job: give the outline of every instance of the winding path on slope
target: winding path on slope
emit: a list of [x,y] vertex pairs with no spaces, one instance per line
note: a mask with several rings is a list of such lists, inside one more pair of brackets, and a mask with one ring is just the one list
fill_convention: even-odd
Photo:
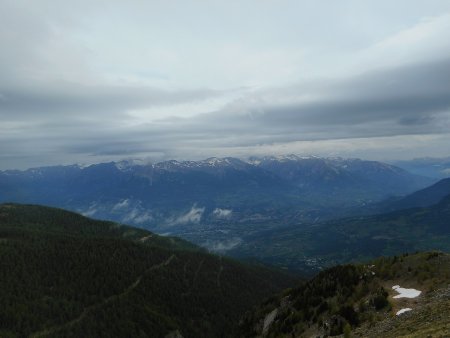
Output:
[[35,338],[44,337],[55,333],[63,329],[67,328],[76,324],[82,321],[90,312],[95,310],[103,306],[123,297],[127,295],[137,287],[140,283],[144,275],[149,272],[166,266],[170,264],[173,259],[177,257],[173,253],[169,258],[162,262],[158,264],[152,266],[146,270],[130,285],[121,293],[110,296],[98,303],[86,307],[78,317],[70,321],[63,324],[54,326],[34,333],[30,335],[30,338]]

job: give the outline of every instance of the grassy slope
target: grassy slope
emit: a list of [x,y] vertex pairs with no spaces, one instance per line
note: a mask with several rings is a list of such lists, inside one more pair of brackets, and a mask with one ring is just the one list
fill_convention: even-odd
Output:
[[[353,331],[352,336],[359,337],[425,337],[429,334],[436,336],[449,332],[450,324],[448,313],[450,306],[450,255],[433,252],[378,259],[367,265],[351,265],[334,267],[321,273],[311,280],[293,289],[286,290],[278,296],[269,299],[254,311],[247,314],[241,325],[241,337],[254,337],[263,333],[264,321],[271,312],[276,311],[276,316],[266,332],[266,337],[306,337],[322,335],[341,335],[347,325],[347,331]],[[394,299],[395,292],[391,287],[398,284],[407,288],[415,288],[422,291],[421,295],[414,299]],[[413,310],[400,316],[394,315],[398,310],[409,306]]]
[[208,254],[187,242],[173,238],[164,238],[146,231],[108,222],[95,221],[67,211],[37,206],[5,204],[0,206],[0,337],[109,337],[114,336],[159,337],[178,330],[186,337],[231,335],[241,314],[263,298],[293,282],[291,278],[269,270],[245,265],[233,261]]

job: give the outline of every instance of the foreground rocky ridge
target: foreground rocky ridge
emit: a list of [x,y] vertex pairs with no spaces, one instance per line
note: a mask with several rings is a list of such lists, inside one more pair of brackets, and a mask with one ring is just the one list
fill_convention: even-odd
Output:
[[[450,319],[448,315],[450,306],[450,255],[439,252],[431,252],[382,258],[376,260],[368,264],[339,266],[326,270],[307,282],[296,288],[287,290],[278,296],[268,300],[253,312],[247,314],[241,322],[241,337],[323,337],[344,335],[348,337],[435,337],[443,337],[450,332]],[[398,298],[398,293],[392,287],[396,285],[421,291],[418,296],[411,298]],[[401,314],[407,308],[412,309]]]
[[447,337],[450,332],[450,321],[449,317],[450,311],[450,285],[427,293],[419,300],[415,302],[414,311],[410,311],[395,317],[390,315],[385,319],[371,325],[369,324],[364,325],[353,332],[354,337],[375,337],[398,338]]

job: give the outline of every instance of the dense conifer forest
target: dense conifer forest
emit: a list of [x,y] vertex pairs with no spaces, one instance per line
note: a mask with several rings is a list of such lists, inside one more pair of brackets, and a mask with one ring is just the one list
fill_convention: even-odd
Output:
[[217,336],[231,336],[242,314],[274,292],[295,283],[295,279],[281,273],[263,268],[245,265],[222,257],[211,255],[183,240],[161,237],[146,231],[109,222],[95,221],[73,213],[57,209],[37,206],[6,204],[0,206],[0,328],[0,337],[162,337],[170,333],[180,332],[184,337]]

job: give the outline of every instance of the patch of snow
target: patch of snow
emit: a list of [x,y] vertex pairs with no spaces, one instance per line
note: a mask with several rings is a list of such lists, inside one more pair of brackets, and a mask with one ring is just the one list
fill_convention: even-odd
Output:
[[211,166],[227,165],[231,164],[229,158],[222,158],[212,157],[200,162],[202,163]]
[[150,163],[146,163],[144,160],[140,159],[127,159],[129,160],[124,160],[117,162],[114,163],[117,169],[123,172],[131,170],[133,167],[138,166],[142,166]]
[[77,167],[82,170],[91,166],[93,164],[83,163],[80,163],[76,164],[76,166]]
[[172,160],[168,161],[160,162],[154,165],[153,168],[157,169],[170,170],[176,168],[178,168],[182,166],[182,163],[179,162],[175,160]]
[[260,158],[252,157],[249,158],[244,161],[249,164],[257,166],[262,162]]
[[404,308],[402,309],[398,311],[397,311],[396,315],[398,316],[404,313],[413,310],[410,308]]
[[414,289],[410,289],[402,288],[398,285],[395,285],[391,288],[394,290],[399,293],[399,294],[393,297],[394,298],[398,299],[399,298],[414,298],[418,297],[421,293],[421,291]]

